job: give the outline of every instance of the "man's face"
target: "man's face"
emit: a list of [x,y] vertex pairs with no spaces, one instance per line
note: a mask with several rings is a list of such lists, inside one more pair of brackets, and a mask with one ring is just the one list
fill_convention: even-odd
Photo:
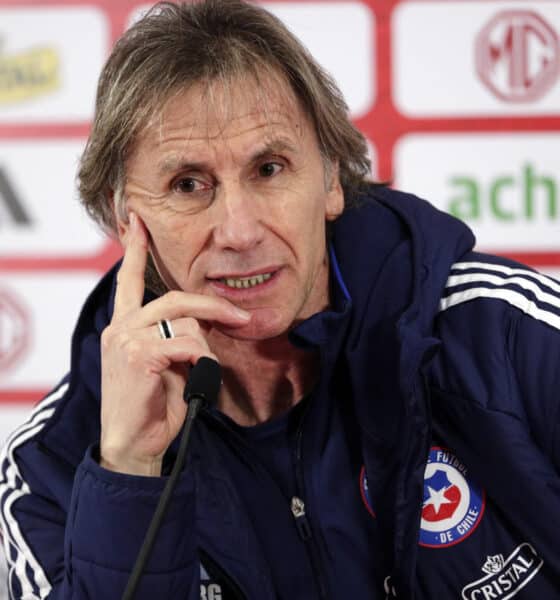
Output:
[[[240,339],[267,339],[284,333],[295,323],[323,309],[328,304],[328,265],[325,240],[325,220],[335,219],[343,209],[343,195],[335,165],[325,171],[314,129],[291,93],[271,78],[259,86],[250,80],[235,83],[225,88],[218,84],[209,87],[195,86],[175,96],[165,105],[160,118],[150,125],[140,137],[128,162],[125,195],[128,209],[136,212],[145,224],[151,239],[151,252],[163,280],[170,288],[211,296],[221,296],[251,313],[251,321],[244,327],[223,332]],[[126,235],[127,224],[121,220],[118,227],[121,238]]]

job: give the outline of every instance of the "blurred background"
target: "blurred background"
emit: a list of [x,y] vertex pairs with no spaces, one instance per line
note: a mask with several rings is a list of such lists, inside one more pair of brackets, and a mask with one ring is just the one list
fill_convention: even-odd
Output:
[[[466,221],[476,232],[478,249],[512,257],[554,276],[560,276],[560,0],[360,0],[306,0],[294,2],[277,1],[262,3],[286,22],[342,87],[352,118],[370,142],[373,178],[393,181],[394,186],[417,194]],[[81,210],[75,190],[76,165],[90,128],[97,77],[115,39],[151,5],[131,0],[0,0],[0,445],[26,417],[32,407],[69,368],[72,329],[83,301],[99,277],[120,255],[119,247],[100,233]],[[0,600],[6,599],[4,564],[0,568]]]

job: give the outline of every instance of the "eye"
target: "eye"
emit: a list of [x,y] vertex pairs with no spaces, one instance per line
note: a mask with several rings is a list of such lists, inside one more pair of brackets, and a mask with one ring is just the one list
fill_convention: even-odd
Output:
[[185,194],[189,194],[197,192],[205,191],[209,190],[211,186],[208,183],[192,177],[180,177],[173,182],[171,187],[174,191]]
[[268,162],[261,164],[258,168],[258,173],[260,177],[268,178],[272,177],[278,173],[283,169],[283,165],[277,162]]

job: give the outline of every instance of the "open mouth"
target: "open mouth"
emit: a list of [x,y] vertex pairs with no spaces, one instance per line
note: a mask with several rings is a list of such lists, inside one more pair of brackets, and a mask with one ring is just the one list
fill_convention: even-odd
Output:
[[261,285],[267,281],[272,277],[273,273],[266,273],[248,277],[232,278],[223,278],[216,280],[230,288],[239,289],[243,289],[252,288]]

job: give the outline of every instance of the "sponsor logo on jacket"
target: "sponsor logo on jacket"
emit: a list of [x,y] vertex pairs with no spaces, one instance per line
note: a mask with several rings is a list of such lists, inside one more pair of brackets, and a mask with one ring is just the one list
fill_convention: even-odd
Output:
[[52,91],[59,87],[59,58],[57,52],[51,47],[37,47],[17,54],[4,56],[0,55],[0,105],[21,102]]
[[505,561],[502,554],[487,557],[482,569],[486,575],[464,587],[462,591],[462,600],[486,600],[491,599],[506,600],[515,596],[537,573],[543,564],[543,560],[538,556],[534,548],[528,543],[521,543]]

